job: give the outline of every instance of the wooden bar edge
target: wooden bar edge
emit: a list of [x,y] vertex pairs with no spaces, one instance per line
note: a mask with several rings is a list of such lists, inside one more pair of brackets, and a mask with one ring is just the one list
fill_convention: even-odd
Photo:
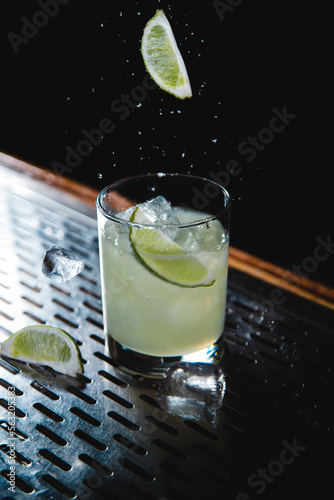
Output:
[[[280,288],[326,307],[334,310],[334,288],[297,275],[291,271],[264,260],[231,246],[229,253],[229,265],[230,267],[248,274],[258,279],[266,282],[276,287]],[[95,202],[98,191],[95,189],[65,177],[61,176],[8,155],[0,152],[0,163],[16,171],[26,175],[38,181],[40,181],[59,189],[77,198],[82,202],[92,207],[95,207]]]
[[59,175],[40,167],[28,163],[24,161],[10,156],[1,152],[0,153],[0,163],[2,163],[6,166],[20,173],[27,175],[29,178],[46,183],[48,185],[61,190],[80,199],[83,202],[95,208],[95,201],[98,193],[95,189],[68,178]]
[[233,268],[246,273],[260,280],[268,282],[276,287],[280,288],[334,310],[334,289],[321,283],[299,276],[293,272],[247,253],[234,247],[230,247],[229,256],[229,265]]

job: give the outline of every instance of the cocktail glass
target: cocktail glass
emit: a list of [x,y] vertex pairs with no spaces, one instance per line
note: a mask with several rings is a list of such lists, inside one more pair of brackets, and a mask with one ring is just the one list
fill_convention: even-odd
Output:
[[[174,361],[193,361],[218,362],[222,353],[222,336],[225,319],[230,216],[230,196],[224,187],[211,180],[192,175],[159,173],[139,176],[120,180],[104,188],[97,198],[97,206],[104,328],[110,356],[117,362],[120,369],[145,376],[159,378]],[[138,203],[144,218],[137,222],[135,215]],[[143,233],[149,244],[145,250],[140,245]],[[166,247],[172,248],[174,255],[165,255]],[[198,277],[191,275],[200,270],[204,276]],[[153,198],[158,199],[148,203]]]

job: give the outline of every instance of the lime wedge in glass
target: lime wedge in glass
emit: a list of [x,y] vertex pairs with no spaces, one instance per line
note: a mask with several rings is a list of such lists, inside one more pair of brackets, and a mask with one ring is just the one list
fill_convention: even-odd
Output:
[[56,327],[40,325],[35,325],[26,327],[14,333],[0,345],[0,354],[29,363],[36,363],[46,365],[61,373],[74,376],[77,373],[83,373],[83,365],[80,351],[74,339],[66,332]]
[[150,223],[138,205],[130,217],[130,222],[138,223],[138,227],[131,225],[129,236],[134,250],[140,260],[148,269],[161,278],[169,282],[180,286],[187,287],[212,286],[215,280],[210,270],[195,256],[186,252],[181,246],[176,243],[159,229],[143,226]]
[[159,9],[147,24],[144,29],[141,45],[141,52],[147,70],[152,78],[159,87],[181,99],[190,98],[192,94],[190,83],[186,68],[181,54],[179,50],[170,24],[163,10]]

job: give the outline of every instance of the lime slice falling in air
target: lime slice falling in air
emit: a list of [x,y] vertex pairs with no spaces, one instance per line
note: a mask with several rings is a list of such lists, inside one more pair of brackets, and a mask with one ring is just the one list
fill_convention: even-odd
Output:
[[[195,256],[187,253],[183,248],[166,235],[159,229],[132,226],[130,229],[130,240],[136,253],[140,259],[147,267],[151,271],[168,282],[185,287],[212,286],[215,280],[210,270]],[[149,221],[137,205],[130,218],[130,222],[134,222],[140,224],[149,224]]]
[[68,333],[56,327],[40,325],[35,325],[26,327],[13,334],[0,345],[0,354],[26,362],[44,364],[62,373],[73,376],[77,373],[83,373],[83,368],[82,359],[79,349],[74,340]]
[[164,13],[161,9],[156,12],[154,17],[150,19],[144,29],[141,45],[141,52],[147,70],[152,78],[159,86],[159,87],[181,99],[191,97],[192,93],[188,75],[183,59],[179,50],[170,24]]

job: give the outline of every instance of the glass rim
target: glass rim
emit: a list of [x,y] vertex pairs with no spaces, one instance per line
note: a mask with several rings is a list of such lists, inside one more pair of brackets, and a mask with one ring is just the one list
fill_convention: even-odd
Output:
[[[102,189],[97,196],[96,203],[97,208],[102,215],[106,218],[120,224],[131,227],[154,228],[174,227],[179,228],[185,228],[200,225],[219,218],[230,209],[231,203],[231,196],[224,186],[215,181],[204,177],[191,174],[173,173],[165,173],[159,172],[157,173],[152,173],[122,178],[109,184]],[[155,223],[145,224],[122,219],[118,217],[114,214],[110,214],[102,205],[101,201],[104,195],[110,190],[115,190],[120,185],[125,185],[125,183],[139,179],[143,179],[169,177],[180,177],[204,181],[217,186],[224,195],[225,195],[227,202],[223,209],[214,214],[210,214],[206,217],[202,217],[191,222],[179,223]]]

